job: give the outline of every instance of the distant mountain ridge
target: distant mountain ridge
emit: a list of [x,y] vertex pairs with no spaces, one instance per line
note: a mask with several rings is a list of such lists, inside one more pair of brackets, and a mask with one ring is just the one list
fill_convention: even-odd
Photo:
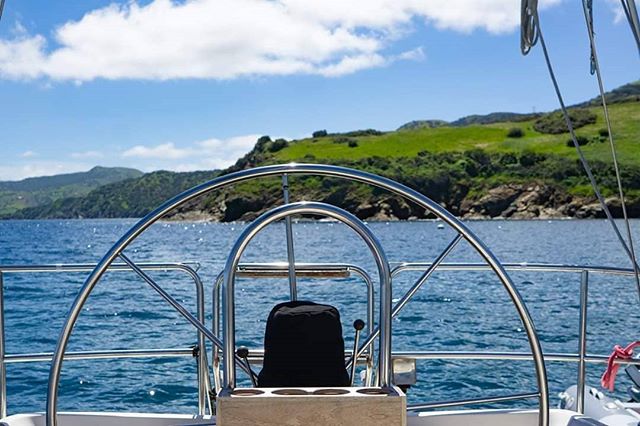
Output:
[[[432,128],[444,126],[460,127],[461,126],[490,124],[504,122],[517,122],[530,120],[542,116],[542,113],[524,113],[502,112],[494,112],[489,114],[477,115],[469,115],[450,122],[443,120],[437,119],[415,120],[404,124],[397,128],[397,131],[412,130],[423,128]],[[626,84],[610,91],[605,94],[605,99],[609,105],[624,102],[629,102],[640,101],[640,81],[630,83]],[[601,98],[598,96],[587,101],[570,106],[570,108],[580,108],[597,106],[601,106]]]
[[104,218],[141,217],[170,197],[200,183],[211,179],[218,175],[219,171],[207,171],[185,172],[178,173],[166,171],[156,171],[122,181],[101,186],[83,196],[62,198],[45,205],[26,208],[14,213],[13,217],[22,219],[45,218],[76,218],[95,217]]
[[517,122],[530,120],[540,116],[543,114],[535,113],[528,114],[505,112],[495,112],[483,115],[470,115],[463,117],[451,122],[436,119],[422,120],[415,120],[404,124],[397,129],[397,131],[415,130],[425,128],[434,128],[446,126],[455,127],[460,127],[472,125],[483,125],[504,122]]
[[81,172],[30,178],[18,181],[0,181],[0,215],[11,215],[20,210],[49,204],[59,199],[71,197],[80,197],[103,185],[140,177],[144,174],[137,169],[118,167],[103,167],[97,166],[86,172]]
[[90,171],[37,177],[32,177],[17,181],[0,181],[0,190],[25,191],[34,191],[53,188],[70,185],[81,184],[92,186],[97,186],[122,180],[141,176],[144,172],[131,168],[94,166]]
[[[640,81],[636,81],[624,85],[610,91],[605,94],[605,99],[608,104],[613,104],[625,102],[635,102],[640,101]],[[577,107],[598,106],[602,105],[600,96],[597,96],[588,101],[573,106]]]

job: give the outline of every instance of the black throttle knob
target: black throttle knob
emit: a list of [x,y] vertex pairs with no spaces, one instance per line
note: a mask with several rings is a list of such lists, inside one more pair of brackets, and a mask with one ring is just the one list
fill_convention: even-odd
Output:
[[365,324],[363,320],[359,319],[358,319],[354,321],[353,325],[354,329],[360,331],[364,328]]
[[241,346],[237,348],[236,353],[239,357],[244,359],[248,358],[249,353],[249,349],[247,347]]

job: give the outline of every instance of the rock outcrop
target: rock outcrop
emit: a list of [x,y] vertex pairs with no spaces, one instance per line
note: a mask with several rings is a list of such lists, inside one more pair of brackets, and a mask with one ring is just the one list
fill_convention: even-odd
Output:
[[[571,218],[604,218],[604,213],[598,202],[591,198],[574,196],[558,187],[541,183],[528,184],[504,184],[488,190],[484,195],[460,197],[460,193],[453,195],[451,200],[441,201],[442,205],[458,216],[467,219],[548,219]],[[424,219],[431,217],[424,210],[401,199],[390,195],[372,195],[368,197],[360,197],[345,190],[339,190],[321,197],[316,194],[305,194],[300,199],[313,199],[337,205],[350,211],[361,219],[382,221]],[[248,198],[242,198],[235,195],[221,195],[208,204],[208,210],[186,211],[175,215],[173,219],[195,219],[200,220],[206,217],[210,220],[227,222],[252,220],[265,211],[283,202],[280,193],[275,190],[252,195]],[[608,198],[606,202],[615,217],[620,217],[622,213],[618,198]],[[640,212],[640,205],[632,204],[627,206],[631,216]]]
[[[499,186],[488,191],[488,193],[477,200],[465,200],[461,208],[461,217],[481,219],[491,218],[532,219],[544,219],[570,217],[577,216],[577,208],[571,195],[547,185],[537,184],[525,185],[512,184]],[[588,212],[595,216],[583,216],[586,217],[595,217],[596,210]]]

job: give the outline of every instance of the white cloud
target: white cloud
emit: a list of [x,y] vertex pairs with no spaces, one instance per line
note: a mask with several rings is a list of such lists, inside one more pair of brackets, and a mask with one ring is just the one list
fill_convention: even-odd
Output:
[[[187,171],[225,168],[235,163],[237,159],[249,151],[255,144],[260,135],[245,135],[223,139],[212,138],[194,143],[184,147],[176,147],[174,143],[168,143],[152,146],[139,145],[124,151],[122,157],[131,159],[154,160],[145,167],[142,167],[138,164],[134,166],[147,170],[163,169],[177,171]],[[175,160],[181,160],[178,164]]]
[[123,152],[122,156],[125,157],[149,158],[164,159],[180,159],[188,156],[192,153],[190,149],[184,149],[176,148],[173,143],[166,143],[151,147],[139,145],[127,150]]
[[71,157],[75,159],[84,159],[97,158],[101,158],[104,156],[101,152],[97,151],[89,150],[91,151],[79,152],[75,152],[71,154]]
[[191,170],[199,169],[218,168],[216,169],[227,167],[233,164],[242,156],[252,149],[260,135],[254,134],[234,137],[226,139],[210,139],[196,143],[196,155],[200,160],[199,165],[191,168]]
[[30,177],[45,176],[83,171],[87,171],[96,165],[95,160],[100,158],[100,165],[107,166],[133,167],[146,172],[157,170],[169,170],[178,172],[200,170],[222,169],[232,165],[241,157],[252,149],[260,135],[256,134],[250,134],[223,139],[213,138],[203,140],[180,146],[170,142],[156,145],[138,145],[131,148],[109,154],[92,150],[71,153],[68,157],[78,161],[61,161],[38,159],[38,154],[30,150],[18,155],[9,163],[0,164],[0,181],[8,181],[20,180]]
[[[440,28],[463,32],[482,30],[497,34],[515,30],[519,19],[519,0],[248,0],[154,0],[142,6],[134,1],[121,5],[115,4],[88,12],[81,19],[64,23],[53,33],[53,41],[48,41],[41,35],[29,35],[21,31],[11,39],[0,40],[0,76],[10,79],[34,79],[41,78],[82,82],[97,79],[135,79],[158,80],[187,78],[227,79],[249,76],[304,74],[338,76],[373,67],[385,66],[394,61],[416,59],[415,52],[393,52],[393,43],[413,30],[418,20]],[[561,0],[541,0],[541,7],[556,4]]]

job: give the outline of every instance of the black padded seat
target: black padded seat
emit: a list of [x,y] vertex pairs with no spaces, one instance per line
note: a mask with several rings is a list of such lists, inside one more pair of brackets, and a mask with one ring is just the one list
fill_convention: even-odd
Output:
[[264,346],[265,350],[263,367],[258,377],[258,387],[338,387],[350,385],[350,379],[345,367],[344,344],[339,311],[333,306],[304,301],[292,301],[276,305],[272,310],[267,321]]

